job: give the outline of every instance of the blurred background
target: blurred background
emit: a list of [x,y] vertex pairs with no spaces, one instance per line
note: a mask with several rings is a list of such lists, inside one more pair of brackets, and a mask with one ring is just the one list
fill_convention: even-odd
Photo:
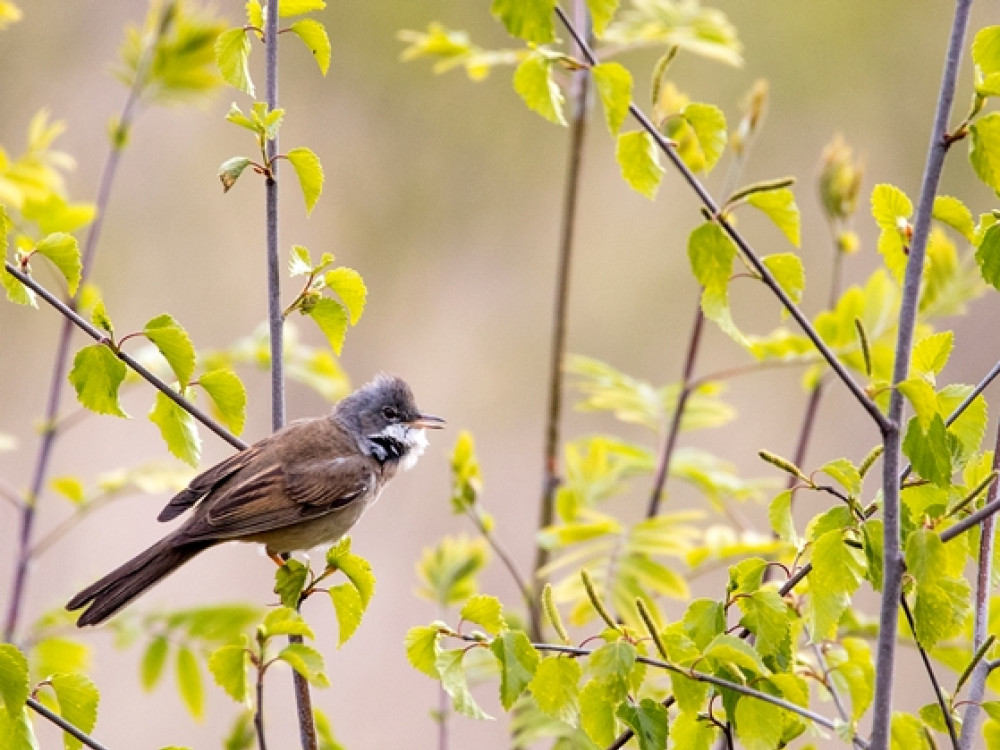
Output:
[[[358,635],[336,651],[336,623],[325,601],[307,604],[333,687],[314,693],[346,748],[434,746],[437,686],[407,665],[401,640],[408,627],[437,618],[436,607],[415,597],[415,560],[443,534],[473,530],[449,511],[447,455],[460,428],[474,432],[498,532],[526,570],[530,565],[542,474],[542,444],[552,300],[567,134],[526,109],[510,86],[510,69],[500,68],[483,82],[471,83],[461,70],[436,77],[427,62],[400,63],[399,29],[424,29],[431,20],[466,31],[484,48],[517,46],[490,16],[488,1],[448,0],[396,3],[336,0],[321,14],[334,46],[330,73],[322,79],[304,47],[290,38],[281,53],[282,149],[306,144],[319,154],[327,174],[323,197],[307,219],[298,187],[288,178],[282,188],[281,244],[331,252],[363,275],[369,291],[367,312],[349,335],[340,363],[357,386],[382,369],[406,377],[424,409],[449,420],[416,470],[397,479],[354,532],[354,549],[372,561],[379,588]],[[876,182],[892,182],[916,200],[951,15],[951,3],[850,0],[828,3],[716,0],[739,30],[747,63],[739,70],[682,53],[671,67],[670,79],[693,99],[717,104],[735,124],[742,98],[758,77],[770,81],[769,114],[744,173],[744,182],[795,174],[807,278],[804,308],[812,315],[825,305],[832,247],[814,187],[822,148],[839,132],[868,165],[856,223],[863,250],[845,264],[846,282],[864,279],[877,264],[867,196]],[[137,330],[152,316],[168,311],[186,327],[199,349],[221,348],[250,332],[266,317],[262,186],[249,172],[224,196],[215,171],[227,157],[253,153],[252,137],[223,120],[232,100],[247,108],[248,98],[226,87],[202,107],[149,108],[139,116],[114,189],[93,276],[120,331]],[[658,385],[677,381],[698,294],[686,260],[687,234],[701,220],[694,197],[669,171],[652,203],[623,184],[599,111],[587,143],[569,322],[569,348]],[[67,180],[73,200],[92,200],[107,147],[107,120],[120,109],[127,93],[111,72],[126,25],[141,23],[146,4],[121,0],[23,1],[24,19],[0,35],[0,144],[10,155],[22,152],[29,118],[42,107],[68,126],[57,145],[79,162]],[[216,747],[237,711],[227,696],[209,685],[207,718],[192,721],[169,684],[146,696],[139,689],[137,654],[117,654],[107,633],[86,633],[97,650],[92,675],[103,693],[97,737],[112,748]],[[59,320],[52,310],[0,305],[0,432],[17,437],[17,449],[0,453],[0,478],[20,489],[30,480]],[[84,521],[33,567],[23,622],[28,622],[163,535],[154,518],[166,497],[141,496],[114,504]],[[755,458],[760,448],[791,454],[804,403],[798,370],[771,371],[730,381],[727,396],[741,415],[733,427],[693,438],[754,476],[774,475]],[[124,401],[132,421],[90,416],[58,440],[52,472],[91,478],[115,468],[168,457],[153,425],[143,418],[152,396],[139,386]],[[190,606],[216,601],[271,602],[273,564],[251,548],[235,545],[212,551],[140,600],[139,608]],[[875,429],[840,387],[829,388],[810,462],[865,455],[878,438]],[[947,382],[976,383],[994,362],[998,307],[989,297],[955,322],[956,353],[943,376]],[[995,197],[975,178],[960,143],[947,163],[941,192],[962,196],[975,215],[995,207]],[[276,748],[297,746],[288,677],[277,675],[268,684],[268,731]],[[780,319],[775,301],[744,283],[736,320],[747,332],[768,332]],[[454,719],[452,747],[507,748],[505,722],[477,723]],[[243,371],[251,399],[244,439],[254,441],[270,431],[266,373]],[[746,363],[746,355],[712,327],[698,367],[700,374]],[[8,601],[16,514],[0,504],[0,603]],[[289,384],[288,418],[324,414],[330,406],[311,389]],[[742,225],[761,254],[791,249],[776,229],[747,215]],[[625,54],[643,104],[658,50]],[[565,437],[619,427],[600,416],[566,413]],[[482,579],[484,589],[514,602],[515,589],[495,561]],[[66,501],[47,495],[39,511],[41,534],[68,515]],[[953,122],[962,118],[971,94],[971,66],[966,55]],[[204,432],[204,467],[228,455],[230,447]],[[681,488],[667,500],[671,509],[704,502]],[[219,1],[217,11],[242,24],[242,3]],[[297,324],[307,342],[324,344],[309,320]],[[477,692],[487,711],[496,712],[495,687]],[[263,87],[260,49],[253,55],[255,81]],[[971,29],[991,21],[982,3]],[[725,162],[706,181],[718,191]],[[299,286],[294,279],[283,290],[289,301]]]

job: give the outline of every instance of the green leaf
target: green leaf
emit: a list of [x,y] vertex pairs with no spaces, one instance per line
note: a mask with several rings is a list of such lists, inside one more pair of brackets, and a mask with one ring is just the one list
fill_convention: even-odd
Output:
[[983,279],[995,288],[1000,290],[1000,224],[994,224],[987,229],[976,251],[976,259]]
[[162,314],[148,321],[144,327],[143,332],[165,358],[181,385],[182,390],[187,387],[193,374],[196,361],[196,353],[193,345],[185,329],[169,314]]
[[[693,139],[682,137],[678,143],[678,152],[691,170],[710,172],[717,162],[724,150],[727,140],[727,128],[725,116],[719,108],[709,104],[693,102],[684,106],[680,115],[690,128]],[[671,130],[668,123],[668,136],[673,137]]]
[[201,441],[195,420],[190,413],[185,410],[164,394],[158,391],[155,397],[154,407],[149,413],[148,417],[157,427],[171,454],[193,467],[197,467],[201,457]]
[[63,233],[53,233],[43,238],[35,247],[31,254],[38,254],[47,258],[56,266],[67,282],[68,292],[71,297],[75,295],[82,277],[82,262],[80,252],[76,238],[71,235]]
[[941,416],[935,412],[926,430],[921,426],[919,417],[915,417],[910,420],[902,446],[903,452],[913,465],[913,469],[922,477],[941,487],[946,487],[950,482],[952,472],[951,457],[947,431]]
[[[59,714],[70,723],[86,734],[90,734],[96,725],[99,696],[98,689],[88,677],[77,672],[51,675],[50,683],[55,693],[59,708]],[[67,733],[63,735],[66,750],[77,750],[82,747],[82,742]]]
[[579,684],[582,674],[582,668],[577,660],[558,656],[551,656],[539,661],[534,676],[528,686],[531,691],[540,710],[552,717],[571,725],[575,726],[578,719]]
[[502,606],[499,600],[495,597],[487,595],[475,595],[467,601],[460,612],[460,619],[480,625],[484,630],[492,635],[496,635],[507,628],[502,612]]
[[112,336],[114,332],[114,326],[106,310],[103,300],[98,299],[94,305],[91,315],[91,319],[94,325],[100,328]]
[[318,11],[323,9],[327,6],[325,0],[279,0],[279,17],[283,18]]
[[794,194],[790,188],[785,187],[778,189],[752,193],[747,198],[747,203],[763,212],[785,235],[795,247],[800,247],[800,225],[801,221],[800,212],[795,200]]
[[23,283],[4,268],[0,272],[0,282],[4,289],[7,298],[11,303],[38,308],[34,291],[27,287]]
[[921,429],[925,431],[929,429],[933,419],[938,413],[938,401],[933,386],[921,377],[912,377],[898,384],[899,391],[907,398],[913,408]]
[[760,654],[765,657],[782,653],[791,648],[791,622],[787,606],[783,598],[772,588],[762,588],[736,600],[739,609],[745,614],[739,623],[756,636],[756,647]]
[[737,735],[746,750],[771,750],[779,746],[782,737],[783,713],[782,709],[770,703],[748,697],[741,697],[736,705],[734,720]]
[[50,482],[50,487],[67,499],[75,505],[82,505],[86,500],[86,492],[82,483],[78,478],[69,476],[53,478]]
[[0,712],[0,750],[39,750],[39,745],[33,731],[32,725],[26,707],[12,717],[4,712]]
[[980,29],[975,35],[971,49],[972,58],[975,64],[985,76],[1000,71],[1000,26],[993,25]]
[[440,652],[440,631],[438,626],[433,625],[416,626],[409,629],[405,638],[405,645],[407,657],[412,666],[433,679],[439,679],[439,674],[436,666],[437,658]]
[[783,289],[792,301],[796,303],[801,301],[805,285],[805,272],[801,259],[793,253],[779,253],[766,256],[761,260],[774,277],[779,286]]
[[345,267],[339,267],[325,273],[324,280],[327,287],[337,294],[349,313],[351,326],[356,325],[361,316],[365,306],[367,295],[367,289],[360,274],[353,269]]
[[811,638],[815,642],[834,638],[838,622],[850,603],[851,597],[858,587],[864,575],[865,565],[862,551],[845,544],[844,531],[835,528],[825,532],[814,541],[812,555],[813,571],[810,577],[810,595],[809,617]]
[[259,629],[265,640],[280,635],[297,635],[313,639],[314,635],[309,625],[297,611],[291,608],[283,606],[269,611]]
[[357,589],[350,583],[344,583],[329,588],[329,594],[337,617],[339,629],[339,636],[338,647],[343,645],[356,631],[362,619],[365,608]]
[[464,667],[462,661],[466,650],[462,648],[448,650],[443,650],[438,654],[435,665],[437,671],[440,676],[442,686],[452,698],[454,709],[459,713],[470,718],[479,719],[492,719],[477,704],[469,691]]
[[6,643],[0,643],[0,697],[3,701],[8,716],[13,720],[21,713],[30,691],[28,661],[22,652],[12,644]]
[[306,275],[310,273],[314,270],[309,252],[307,248],[301,245],[293,245],[289,260],[289,275],[293,277],[300,275]]
[[629,680],[633,669],[636,663],[637,651],[635,646],[623,640],[619,640],[600,647],[591,654],[588,661],[588,667],[595,680],[601,684],[609,700],[616,702],[624,700],[629,690]]
[[242,173],[253,161],[247,157],[237,156],[229,159],[222,163],[218,169],[217,174],[223,186],[224,193],[229,191],[240,177]]
[[974,243],[975,231],[975,224],[971,212],[960,199],[954,197],[940,195],[935,197],[932,212],[932,218],[949,226],[958,232],[970,243]]
[[938,375],[947,363],[954,346],[954,335],[952,331],[943,331],[927,335],[917,341],[914,347],[911,364],[912,372],[916,375]]
[[592,679],[584,685],[579,697],[580,715],[580,723],[587,735],[593,742],[602,747],[606,747],[612,744],[617,735],[617,723],[615,717],[615,712],[618,701],[609,700],[602,684],[598,679]]
[[313,19],[302,19],[291,24],[288,28],[292,33],[296,34],[311,52],[316,60],[322,75],[327,75],[331,59],[331,44],[325,26],[320,22]]
[[85,672],[90,668],[91,654],[91,648],[87,644],[74,639],[62,637],[44,637],[32,646],[30,654],[30,661],[32,665],[32,671],[40,679],[44,679],[58,672]]
[[632,98],[632,77],[628,70],[618,63],[610,62],[596,65],[591,68],[596,90],[603,106],[607,126],[612,136],[618,135],[628,113]]
[[594,36],[600,38],[615,14],[619,6],[619,0],[586,0],[586,4],[590,13]]
[[543,44],[555,41],[553,17],[556,0],[492,0],[490,10],[492,15],[502,22],[508,33],[526,42],[538,44]]
[[243,635],[242,642],[221,647],[213,652],[208,661],[208,667],[218,685],[235,701],[239,703],[246,703],[249,698],[248,668],[249,662],[248,641]]
[[705,648],[703,656],[712,659],[720,665],[733,665],[742,669],[758,675],[767,675],[771,672],[765,665],[759,653],[749,644],[735,636],[724,633],[720,633]]
[[716,636],[724,631],[726,627],[726,613],[722,604],[714,600],[702,598],[691,601],[682,619],[682,624],[685,632],[698,648],[703,650]]
[[627,702],[620,705],[616,713],[617,717],[630,727],[638,740],[640,750],[665,750],[668,730],[668,713],[666,708],[658,702],[650,698],[643,698],[639,704]]
[[897,281],[901,280],[905,269],[907,256],[905,250],[909,242],[909,219],[913,213],[913,206],[908,197],[897,187],[887,184],[879,184],[873,189],[871,201],[873,217],[881,230],[877,247],[887,266]]
[[483,538],[472,539],[462,536],[457,537],[446,537],[440,541],[437,547],[425,550],[417,567],[422,585],[418,591],[419,595],[444,607],[452,606],[466,600],[476,592],[476,576],[486,564],[487,556],[487,545]]
[[495,637],[490,646],[499,663],[500,669],[500,700],[505,710],[509,711],[533,678],[539,661],[539,655],[524,632],[519,630],[508,630]]
[[539,52],[533,52],[523,59],[514,72],[513,81],[514,88],[529,108],[551,122],[561,125],[567,124],[563,110],[564,102],[564,95],[552,75],[552,59]]
[[325,297],[320,297],[311,304],[306,312],[317,324],[336,354],[340,355],[341,353],[349,321],[349,315],[345,307],[335,300]]
[[327,565],[336,568],[345,574],[359,593],[360,600],[364,608],[368,606],[374,593],[375,577],[367,560],[351,551],[351,537],[344,537],[335,545],[328,550],[326,557]]
[[324,177],[322,165],[317,155],[310,149],[306,147],[296,147],[287,152],[285,156],[292,166],[298,179],[306,205],[307,214],[311,213],[322,192]]
[[837,458],[823,465],[819,470],[834,479],[847,493],[851,497],[859,497],[862,487],[862,480],[859,470],[847,458]]
[[329,687],[329,681],[324,672],[324,661],[321,653],[314,648],[303,643],[290,643],[278,653],[277,658],[285,662],[312,685],[319,687]]
[[162,675],[169,649],[169,642],[165,636],[160,635],[150,641],[143,654],[140,667],[141,684],[146,691],[152,690],[158,682]]
[[258,134],[262,134],[262,129],[243,113],[239,106],[235,103],[232,103],[225,119],[230,122]]
[[249,57],[251,46],[247,32],[241,27],[226,30],[220,33],[216,41],[215,50],[216,61],[220,72],[224,80],[232,86],[252,97],[254,96],[254,89],[249,70]]
[[192,650],[186,646],[181,645],[178,650],[176,660],[176,674],[179,691],[185,704],[193,716],[198,719],[202,718],[204,711],[204,699],[202,679],[196,656]]
[[128,372],[128,368],[106,345],[94,344],[80,350],[75,356],[73,366],[68,376],[76,391],[78,399],[83,406],[97,413],[128,417],[121,407],[119,400],[119,389]]
[[637,192],[652,200],[655,196],[664,172],[659,160],[659,153],[653,138],[643,131],[632,131],[619,134],[616,141],[616,158],[619,164],[623,178]]
[[711,750],[715,736],[715,730],[711,724],[706,721],[701,721],[696,712],[685,712],[676,717],[670,726],[670,735],[673,739],[674,747],[686,750]]
[[219,418],[234,434],[238,435],[242,433],[246,419],[247,393],[242,381],[233,371],[226,369],[217,369],[201,374],[196,381],[206,392],[210,398],[216,414]]
[[728,335],[742,345],[747,345],[746,339],[736,326],[732,319],[728,295],[728,285],[736,252],[735,246],[718,225],[707,221],[692,232],[688,242],[688,253],[694,275],[704,288],[701,301],[702,310],[708,318],[717,324]]
[[973,121],[969,128],[971,135],[969,155],[970,161],[976,173],[983,182],[996,192],[1000,194],[1000,112],[992,112]]
[[298,607],[302,592],[306,584],[309,573],[309,567],[294,558],[288,558],[282,566],[276,569],[274,592],[279,596],[282,606],[294,609]]
[[792,502],[792,494],[789,489],[778,494],[769,505],[768,516],[773,532],[783,541],[795,544],[797,537],[791,510]]

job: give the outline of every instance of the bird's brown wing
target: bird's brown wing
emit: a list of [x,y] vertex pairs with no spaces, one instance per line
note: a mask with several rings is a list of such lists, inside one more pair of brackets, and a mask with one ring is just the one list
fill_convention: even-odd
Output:
[[192,519],[183,527],[184,539],[191,542],[212,539],[232,539],[281,529],[341,508],[373,490],[376,480],[370,459],[360,456],[298,462],[286,469],[279,460],[261,464],[258,471],[247,471],[216,487],[205,499]]

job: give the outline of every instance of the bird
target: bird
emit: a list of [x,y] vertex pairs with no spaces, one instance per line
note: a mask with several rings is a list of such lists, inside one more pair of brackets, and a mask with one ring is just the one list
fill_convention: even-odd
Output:
[[85,607],[76,624],[80,627],[102,623],[169,574],[209,547],[233,540],[263,544],[268,555],[280,565],[279,555],[335,542],[345,535],[379,496],[386,483],[400,471],[413,467],[428,445],[425,430],[443,428],[445,420],[419,411],[410,387],[401,378],[383,373],[336,404],[329,415],[296,421],[195,476],[160,512],[158,521],[169,521],[191,510],[185,522],[144,551],[78,593],[65,606],[71,612]]

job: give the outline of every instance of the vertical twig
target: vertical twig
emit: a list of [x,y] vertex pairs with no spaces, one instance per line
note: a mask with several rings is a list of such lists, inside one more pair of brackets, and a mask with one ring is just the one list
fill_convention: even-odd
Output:
[[[554,498],[560,482],[558,454],[559,450],[562,403],[570,279],[587,118],[588,95],[590,86],[588,69],[580,69],[572,72],[571,116],[569,150],[564,189],[550,357],[547,415],[544,440],[544,475],[538,525],[539,529],[552,525],[554,518]],[[549,561],[549,551],[539,545],[536,549],[532,578],[537,588],[542,582],[538,578],[539,572]],[[529,611],[532,636],[537,640],[541,637],[540,604],[533,598]],[[586,5],[582,0],[574,0],[575,23],[582,29],[588,26]]]
[[[976,585],[974,597],[974,628],[972,649],[974,653],[981,648],[988,635],[992,564],[995,541],[995,516],[990,515],[983,521],[980,531],[979,557],[977,566]],[[990,672],[990,665],[984,657],[975,666],[969,683],[968,702],[963,718],[959,746],[963,750],[972,750],[981,714],[981,705],[985,692],[985,684]],[[998,429],[994,448],[993,469],[1000,467],[1000,426]],[[986,507],[996,501],[998,495],[997,482],[993,481],[989,488],[985,503]]]
[[[253,722],[258,741],[258,750],[266,750],[267,748],[264,727],[264,713],[263,709],[264,699],[264,682],[263,678],[264,674],[263,663],[258,667],[256,685],[256,702]],[[263,651],[261,650],[261,657],[263,657]]]
[[[12,641],[18,624],[30,566],[32,539],[38,499],[48,474],[48,465],[57,436],[56,424],[64,386],[71,335],[75,324],[68,318],[64,318],[57,343],[39,446],[28,491],[22,506],[16,559],[10,597],[3,632],[3,641]],[[99,181],[95,205],[95,217],[88,230],[81,253],[82,266],[80,289],[90,275],[120,160],[123,140],[115,138],[106,156]],[[154,50],[167,29],[169,19],[173,12],[172,4],[167,4],[137,64],[135,74],[119,118],[117,130],[127,133],[134,119]],[[73,296],[66,301],[70,309],[76,311],[77,297]]]
[[958,750],[959,740],[948,704],[927,652],[920,643],[916,633],[916,627],[913,614],[904,595],[900,600],[901,605],[920,657],[931,682],[932,689],[946,725],[953,749]]
[[[876,654],[876,678],[871,742],[872,750],[885,750],[889,747],[899,603],[902,592],[903,559],[900,544],[900,488],[899,479],[901,438],[900,425],[904,406],[902,393],[895,387],[891,395],[887,424],[881,424],[885,449],[883,461],[884,527],[883,586]],[[904,381],[908,374],[922,273],[930,227],[932,207],[949,144],[946,135],[972,0],[957,0],[933,126],[904,280],[903,296],[901,304],[893,376],[893,385]]]

